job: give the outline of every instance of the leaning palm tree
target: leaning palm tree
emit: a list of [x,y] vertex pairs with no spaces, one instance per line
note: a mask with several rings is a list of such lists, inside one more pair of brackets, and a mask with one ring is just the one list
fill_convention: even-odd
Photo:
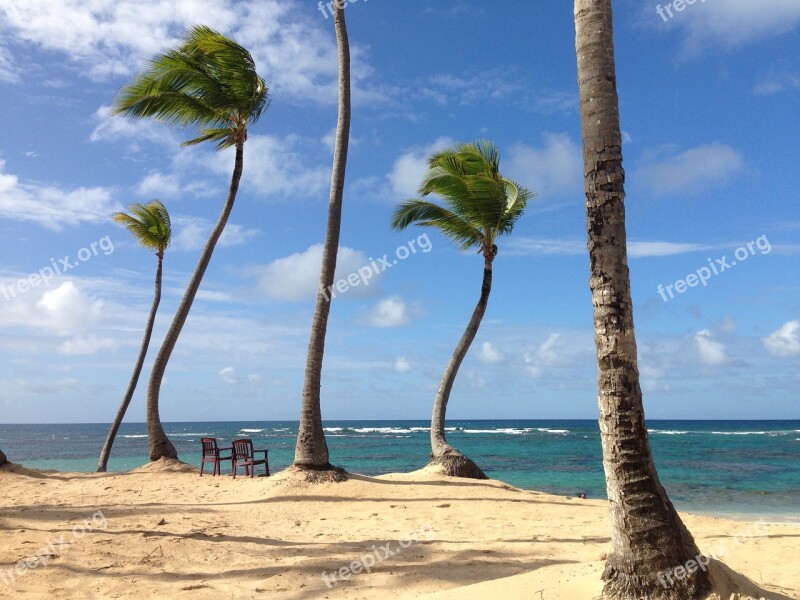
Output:
[[486,475],[475,463],[451,446],[445,439],[445,422],[447,405],[458,370],[476,335],[486,309],[491,289],[493,263],[498,251],[496,241],[499,236],[510,234],[516,221],[522,214],[532,194],[529,190],[501,175],[499,168],[500,155],[496,145],[486,141],[454,146],[430,157],[428,171],[419,192],[423,197],[433,194],[443,198],[447,207],[420,198],[407,200],[396,209],[391,223],[395,229],[402,230],[412,224],[436,228],[463,250],[477,249],[484,259],[483,281],[480,296],[471,318],[446,368],[435,398],[431,426],[431,464],[440,465],[447,475],[485,479]]
[[338,73],[339,83],[338,116],[334,152],[326,234],[323,249],[322,265],[307,355],[299,428],[293,465],[299,468],[317,471],[331,471],[328,449],[323,430],[321,412],[321,376],[325,342],[331,299],[324,291],[330,289],[334,281],[341,225],[342,206],[349,140],[351,113],[350,70],[350,52],[343,5],[336,2],[333,15],[338,52]]
[[611,0],[575,0],[576,43],[582,129],[590,275],[599,381],[600,429],[612,528],[612,550],[608,556],[604,573],[604,598],[692,599],[702,597],[710,586],[707,571],[696,569],[667,587],[657,580],[660,572],[671,572],[700,554],[693,538],[679,517],[659,480],[653,460],[646,429],[638,369],[626,244],[624,176],[612,28]]
[[165,251],[170,246],[172,232],[170,218],[166,207],[157,199],[145,205],[135,203],[129,207],[130,214],[119,212],[113,215],[113,220],[126,227],[143,248],[155,251],[157,262],[154,298],[147,321],[141,346],[127,390],[109,431],[98,461],[97,472],[105,472],[113,444],[136,388],[148,349],[161,296],[163,259]]
[[220,215],[210,234],[162,345],[155,359],[147,391],[147,425],[151,460],[178,457],[175,448],[166,435],[159,416],[159,394],[166,367],[188,315],[216,245],[232,211],[243,170],[243,150],[249,126],[256,122],[268,104],[268,88],[264,80],[257,74],[252,56],[246,49],[227,37],[205,26],[197,25],[189,30],[178,47],[168,50],[152,59],[148,69],[123,88],[113,106],[113,113],[135,118],[153,118],[168,125],[197,126],[201,135],[183,144],[192,145],[208,141],[216,143],[218,150],[235,147],[235,162],[227,196]]
[[2,466],[9,463],[7,462],[9,462],[6,456],[3,452],[4,451],[0,450],[0,466]]

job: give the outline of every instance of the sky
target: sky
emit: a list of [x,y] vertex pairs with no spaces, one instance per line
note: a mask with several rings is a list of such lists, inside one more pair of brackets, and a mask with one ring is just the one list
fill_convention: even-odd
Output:
[[[160,413],[165,421],[297,420],[326,220],[337,96],[333,18],[315,2],[290,0],[41,0],[0,1],[0,423],[110,422],[128,383],[152,299],[156,260],[109,217],[132,203],[161,199],[172,214],[175,239],[164,260],[164,291],[148,360],[127,420],[142,422],[148,371],[225,197],[233,162],[232,152],[179,145],[195,133],[109,115],[109,107],[120,87],[192,24],[202,23],[230,35],[253,52],[259,72],[270,86],[271,106],[248,132],[242,188],[171,362],[162,388]],[[429,154],[455,142],[490,139],[501,148],[501,171],[537,193],[511,235],[500,240],[488,312],[453,389],[448,418],[597,418],[597,379],[589,289],[572,7],[570,2],[358,0],[345,8],[353,60],[353,115],[337,279],[344,281],[333,300],[324,362],[322,408],[325,419],[428,419],[439,380],[480,294],[483,257],[458,251],[433,230],[389,228],[394,206],[417,193]],[[615,38],[627,197],[627,227],[635,320],[646,415],[654,419],[800,419],[800,213],[797,206],[800,187],[800,4],[795,0],[712,0],[685,5],[615,0]]]

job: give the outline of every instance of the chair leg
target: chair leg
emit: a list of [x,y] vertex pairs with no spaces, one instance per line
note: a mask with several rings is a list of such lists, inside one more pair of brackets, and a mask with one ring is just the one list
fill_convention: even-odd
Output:
[[200,474],[201,478],[203,475],[203,471],[205,463],[205,461],[201,459],[201,463]]

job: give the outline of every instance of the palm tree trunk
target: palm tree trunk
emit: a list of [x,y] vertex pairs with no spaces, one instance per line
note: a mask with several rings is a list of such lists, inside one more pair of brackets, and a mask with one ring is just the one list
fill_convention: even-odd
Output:
[[222,211],[206,243],[194,272],[169,329],[154,362],[147,392],[147,425],[151,462],[163,458],[177,458],[176,449],[166,435],[159,416],[159,399],[160,389],[167,365],[189,313],[205,272],[209,264],[216,245],[230,216],[237,194],[243,168],[243,157],[244,135],[235,144],[235,163],[228,194]]
[[339,82],[338,116],[331,182],[327,227],[323,250],[322,266],[310,336],[305,373],[300,421],[294,461],[294,466],[316,470],[326,470],[330,468],[328,449],[322,425],[320,389],[325,342],[331,299],[325,292],[333,285],[340,235],[342,206],[349,140],[351,113],[350,68],[350,50],[343,8],[337,3],[333,15],[338,48]]
[[435,398],[431,423],[431,464],[442,466],[447,475],[480,479],[487,478],[481,469],[471,460],[452,447],[446,440],[445,433],[446,410],[452,388],[459,369],[476,335],[485,313],[492,285],[492,268],[493,256],[486,254],[483,279],[480,297],[469,323],[458,344],[447,366]]
[[626,245],[624,177],[613,42],[611,1],[607,0],[575,0],[576,42],[585,173],[588,243],[591,270],[590,285],[594,310],[595,340],[599,373],[600,428],[612,528],[612,551],[608,557],[604,574],[604,597],[691,600],[699,597],[710,587],[706,570],[697,570],[682,579],[661,577],[700,555],[696,544],[675,510],[660,482],[652,458],[644,416],[638,369]]
[[9,462],[6,456],[3,452],[4,451],[0,450],[0,466],[2,466],[9,463],[7,462]]
[[154,298],[146,325],[145,333],[141,345],[137,361],[125,395],[109,431],[98,461],[97,472],[106,472],[110,453],[114,442],[138,383],[148,349],[154,325],[156,313],[161,300],[163,252],[157,252],[157,268],[155,280],[155,289]]

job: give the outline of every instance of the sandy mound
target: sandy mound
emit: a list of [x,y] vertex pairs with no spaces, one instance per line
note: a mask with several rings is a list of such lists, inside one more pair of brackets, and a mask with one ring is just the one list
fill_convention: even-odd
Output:
[[156,461],[153,461],[131,471],[133,473],[199,473],[199,469],[190,464],[184,462],[177,459],[163,458]]

